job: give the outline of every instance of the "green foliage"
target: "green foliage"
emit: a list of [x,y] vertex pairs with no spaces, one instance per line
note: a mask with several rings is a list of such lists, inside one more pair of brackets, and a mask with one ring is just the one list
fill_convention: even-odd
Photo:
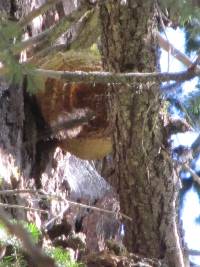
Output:
[[197,128],[199,128],[200,126],[200,90],[196,90],[192,92],[185,98],[183,103],[182,104],[182,105],[184,108],[183,112],[189,116],[191,120],[194,124],[195,125],[191,125]]
[[38,243],[41,238],[42,234],[41,232],[35,224],[33,223],[22,222],[22,224],[31,236],[32,240],[34,243]]
[[[19,242],[17,238],[9,234],[6,229],[4,225],[2,224],[0,224],[0,232],[1,240],[0,242],[5,245],[11,245],[15,247],[21,248],[20,242]],[[30,235],[31,240],[35,243],[39,243],[38,242],[41,237],[41,232],[37,227],[35,224],[26,222],[24,221],[17,222],[14,220],[11,221],[14,223],[20,223],[27,231]]]
[[199,38],[200,30],[200,5],[198,1],[186,0],[175,0],[177,1],[169,0],[161,0],[160,3],[161,8],[163,11],[167,10],[169,14],[169,19],[173,22],[179,27],[183,27],[185,32],[186,32],[186,51],[188,54],[193,51],[197,51],[198,48],[199,50],[200,42]]
[[24,256],[21,253],[21,251],[17,250],[14,246],[12,252],[9,256],[2,257],[4,258],[0,261],[0,267],[27,267],[27,263],[25,259],[24,260]]
[[[10,246],[11,248],[11,254],[7,256],[3,257],[3,258],[0,262],[0,267],[15,267],[17,266],[22,267],[26,267],[27,265],[25,260],[21,252],[21,245],[19,241],[15,236],[11,235],[7,232],[7,230],[3,224],[0,224],[0,234],[1,238],[0,242],[1,246]],[[37,230],[32,230],[33,236],[35,231]],[[31,227],[29,232],[31,233]]]
[[186,53],[189,54],[192,52],[197,52],[200,46],[200,38],[199,40],[200,32],[200,21],[196,19],[192,19],[191,21],[185,24],[184,28],[186,39]]
[[[24,74],[26,74],[27,82],[27,88],[26,88],[30,95],[31,94],[36,94],[40,89],[45,87],[45,80],[42,76],[38,75],[34,75],[34,66],[33,66],[30,64],[26,64],[26,66],[24,70],[23,71]],[[24,78],[24,75],[23,76]]]
[[18,83],[21,79],[21,75],[22,70],[13,54],[13,53],[12,49],[16,40],[20,38],[21,34],[21,30],[19,26],[15,23],[11,21],[7,20],[3,18],[3,19],[0,20],[0,57],[1,62],[5,65],[8,70],[5,74],[6,78],[8,79]]
[[5,256],[1,262],[0,263],[0,267],[6,267],[13,266],[14,262],[15,259],[13,255],[9,255],[11,256]]
[[71,45],[72,49],[87,49],[91,47],[91,45],[95,44],[97,40],[98,36],[100,36],[100,28],[98,16],[97,12],[87,11],[87,16],[86,14],[84,15],[88,17],[89,22],[85,24],[85,26],[78,37],[75,43]]
[[12,245],[14,247],[18,248],[20,247],[20,243],[16,237],[9,234],[7,230],[3,224],[0,224],[0,235],[1,239],[0,241],[1,245]]
[[187,23],[190,22],[194,19],[199,19],[200,17],[200,8],[197,3],[194,8],[194,4],[192,0],[175,0],[177,1],[171,0],[160,0],[160,5],[162,10],[167,10],[169,14],[169,18],[173,21],[176,21],[179,25],[180,26],[184,26],[186,22]]
[[13,254],[9,256],[5,256],[1,261],[0,263],[0,267],[26,267],[28,266],[27,263],[24,258],[21,254],[17,254],[15,251]]
[[19,25],[15,22],[10,21],[5,19],[1,19],[0,22],[0,60],[3,64],[5,69],[4,75],[8,82],[12,82],[14,84],[22,84],[23,79],[25,74],[27,77],[27,89],[29,93],[35,93],[37,88],[43,88],[44,84],[44,79],[40,77],[33,75],[34,67],[30,64],[25,63],[19,64],[18,60],[19,54],[22,49],[20,47],[20,42],[22,34],[22,30]]
[[191,99],[191,105],[189,106],[189,110],[193,115],[198,116],[200,115],[200,97],[199,97],[195,99]]
[[[3,258],[0,262],[0,267],[15,267],[17,266],[22,267],[26,267],[27,265],[26,261],[22,253],[23,248],[22,248],[21,244],[18,239],[14,236],[9,234],[3,224],[0,224],[0,236],[1,238],[0,242],[1,246],[6,246],[10,245],[12,248],[12,253],[8,256],[3,257]],[[61,248],[57,248],[50,246],[43,249],[45,250],[45,251],[47,255],[48,255],[54,259],[58,267],[84,267],[83,264],[72,261],[68,252]],[[30,235],[32,240],[35,244],[37,244],[42,236],[41,232],[34,223],[29,223],[22,221],[20,223],[27,231]],[[18,223],[15,221],[13,221],[13,223]]]
[[70,259],[70,257],[69,253],[65,250],[61,248],[48,247],[47,249],[46,247],[46,252],[49,256],[53,258],[57,264],[58,267],[84,267],[84,265],[80,263],[75,262]]
[[22,30],[19,25],[15,22],[8,20],[4,18],[0,18],[0,35],[1,39],[0,40],[0,47],[1,51],[4,49],[11,49],[11,48],[16,41],[17,40],[21,39],[22,31]]

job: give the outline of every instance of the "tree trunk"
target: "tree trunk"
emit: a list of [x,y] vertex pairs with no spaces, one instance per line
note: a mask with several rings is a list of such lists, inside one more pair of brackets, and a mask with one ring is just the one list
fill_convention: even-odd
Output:
[[[119,194],[121,211],[132,218],[132,222],[127,220],[123,222],[125,227],[125,236],[124,241],[129,250],[147,257],[153,257],[161,259],[166,266],[175,267],[184,266],[182,249],[180,243],[177,222],[176,200],[178,191],[178,179],[173,168],[167,148],[167,137],[165,133],[162,119],[163,111],[161,100],[159,96],[159,84],[152,82],[144,84],[138,83],[120,86],[111,86],[108,102],[108,109],[114,129],[113,137],[114,155],[116,178],[112,183]],[[153,1],[130,0],[126,1],[112,0],[100,4],[100,15],[102,27],[102,53],[103,63],[106,70],[118,72],[130,71],[139,72],[152,72],[158,70],[158,50],[153,33],[156,28],[155,10]]]

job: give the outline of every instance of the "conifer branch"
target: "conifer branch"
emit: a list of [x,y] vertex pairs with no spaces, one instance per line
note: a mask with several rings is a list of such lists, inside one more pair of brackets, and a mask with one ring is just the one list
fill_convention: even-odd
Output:
[[12,54],[17,54],[23,50],[29,47],[39,43],[41,45],[52,43],[64,32],[66,32],[74,22],[80,19],[83,14],[87,14],[88,15],[84,15],[87,16],[89,15],[85,12],[94,12],[91,10],[87,10],[87,8],[86,7],[81,5],[79,8],[68,15],[64,17],[57,23],[53,26],[37,35],[30,38],[24,41],[15,44],[10,50],[14,53]]
[[[176,49],[158,33],[157,34],[160,46],[166,50],[170,49],[172,54],[189,68],[185,71],[173,73],[167,73],[169,72],[161,73],[156,72],[152,73],[121,73],[99,72],[89,72],[77,71],[73,72],[67,71],[59,71],[40,69],[36,69],[31,71],[31,73],[26,73],[26,68],[23,68],[23,74],[29,74],[39,76],[46,78],[51,78],[60,79],[64,81],[71,82],[75,82],[94,83],[96,82],[104,84],[113,83],[119,83],[123,84],[125,83],[130,84],[134,82],[147,82],[154,81],[158,82],[173,81],[182,82],[187,81],[195,77],[200,75],[200,68],[195,64],[185,55]],[[0,69],[0,75],[5,75],[10,70],[5,67]],[[51,28],[41,34],[40,37],[44,36],[45,39],[53,29]],[[58,33],[60,31],[58,25]],[[194,68],[190,66],[195,66]],[[75,10],[76,16],[77,14]]]
[[24,17],[18,22],[19,26],[24,27],[26,26],[36,17],[47,11],[51,6],[55,5],[60,2],[62,1],[60,0],[48,0],[45,2],[46,3],[42,5],[38,8],[31,11],[28,15]]
[[[35,53],[33,57],[29,62],[36,62],[40,59],[51,53],[60,52],[63,50],[67,50],[68,47],[75,43],[80,34],[88,20],[89,20],[91,16],[94,12],[94,8],[90,10],[86,11],[80,18],[79,20],[71,24],[68,30],[70,31],[71,28],[77,28],[75,29],[77,30],[73,31],[73,35],[71,39],[68,41],[67,39],[67,43],[58,45],[48,46],[43,49],[37,53],[37,52]],[[67,29],[66,27],[65,32]]]

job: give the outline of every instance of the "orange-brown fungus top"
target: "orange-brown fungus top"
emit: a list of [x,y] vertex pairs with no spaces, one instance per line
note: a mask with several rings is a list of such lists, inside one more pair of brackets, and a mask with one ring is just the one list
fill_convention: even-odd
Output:
[[[72,153],[81,158],[92,159],[101,158],[110,152],[112,146],[110,137],[106,134],[106,130],[108,127],[108,120],[106,110],[106,93],[108,88],[105,84],[95,83],[91,84],[79,83],[66,83],[60,80],[48,78],[45,84],[45,89],[37,94],[37,100],[43,116],[46,122],[52,127],[53,127],[62,122],[63,122],[86,115],[91,110],[95,117],[89,121],[89,123],[82,125],[71,130],[62,130],[60,134],[58,134],[60,141],[60,145],[63,149]],[[100,70],[100,65],[92,63],[93,64],[84,66],[83,62],[78,66],[77,60],[71,61],[70,64],[63,64],[67,62],[60,59],[60,63],[57,62],[56,69],[70,71],[78,70],[85,71],[93,71]],[[48,69],[48,66],[44,67]]]

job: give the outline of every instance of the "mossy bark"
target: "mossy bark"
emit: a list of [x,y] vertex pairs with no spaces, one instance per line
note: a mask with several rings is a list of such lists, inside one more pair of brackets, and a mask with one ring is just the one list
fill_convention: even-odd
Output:
[[[172,267],[185,266],[177,228],[176,209],[177,186],[178,180],[175,174],[166,145],[167,140],[165,134],[162,118],[162,105],[159,95],[159,84],[151,82],[144,84],[137,83],[133,84],[118,86],[112,86],[108,100],[108,107],[114,128],[113,139],[114,146],[115,178],[112,182],[119,194],[121,211],[132,218],[132,222],[128,221],[124,221],[125,229],[125,243],[130,251],[149,257],[153,257],[161,259],[166,265]],[[102,30],[102,56],[105,70],[120,72],[128,71],[151,72],[158,70],[158,49],[152,32],[156,29],[156,21],[153,1],[116,1],[112,0],[101,4],[100,11]]]

